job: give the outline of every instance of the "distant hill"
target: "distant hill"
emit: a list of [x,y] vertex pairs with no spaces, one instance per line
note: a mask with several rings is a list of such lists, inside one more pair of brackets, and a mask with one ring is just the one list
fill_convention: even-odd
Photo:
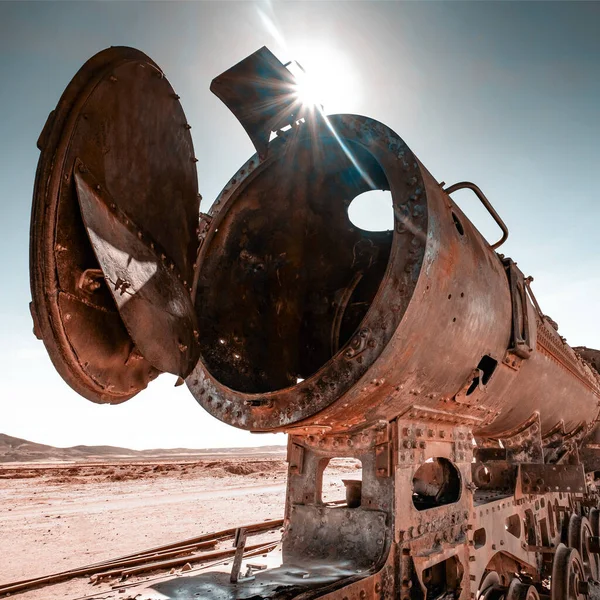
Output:
[[250,456],[265,455],[280,456],[285,453],[285,446],[267,446],[246,448],[190,449],[181,448],[175,449],[156,449],[139,451],[130,449],[110,446],[88,446],[82,445],[65,448],[60,448],[32,442],[0,433],[0,463],[29,462],[71,462],[121,460],[182,459],[239,455],[240,456]]

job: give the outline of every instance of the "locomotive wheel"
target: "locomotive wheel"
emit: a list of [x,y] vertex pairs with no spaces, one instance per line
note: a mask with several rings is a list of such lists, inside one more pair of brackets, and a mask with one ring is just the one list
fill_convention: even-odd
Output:
[[600,511],[596,508],[591,508],[590,512],[588,517],[592,530],[594,536],[600,536]]
[[560,534],[560,542],[568,546],[569,546],[568,539],[569,525],[572,515],[565,511],[557,511],[558,519]]
[[568,546],[576,549],[579,553],[587,577],[598,581],[598,556],[590,551],[590,539],[594,534],[591,524],[587,518],[576,515],[572,515],[569,522],[568,533]]
[[567,547],[561,543],[558,547],[555,554],[552,571],[550,600],[586,600],[589,592],[583,564],[576,549]]
[[535,586],[524,583],[516,577],[514,577],[508,589],[506,596],[506,600],[539,600],[539,595]]
[[500,600],[505,597],[506,588],[502,586],[498,574],[494,571],[489,571],[484,577],[480,586],[479,592],[477,596],[478,600]]

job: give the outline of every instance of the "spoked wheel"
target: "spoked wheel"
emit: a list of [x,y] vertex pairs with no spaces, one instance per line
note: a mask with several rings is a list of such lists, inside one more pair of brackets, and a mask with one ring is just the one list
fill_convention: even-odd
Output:
[[592,530],[594,536],[600,536],[600,511],[596,508],[591,508],[590,512],[588,517]]
[[568,546],[576,549],[579,553],[584,569],[587,578],[597,581],[599,568],[598,559],[598,555],[594,553],[590,550],[590,538],[595,534],[588,518],[576,515],[572,515],[569,522],[568,533]]
[[505,599],[506,593],[506,588],[502,586],[498,574],[494,571],[490,571],[484,576],[477,596],[477,600],[501,600]]
[[551,600],[587,600],[589,594],[587,579],[584,570],[583,564],[577,551],[573,548],[567,548],[562,542],[558,547],[555,554],[552,571],[551,588]]
[[572,515],[567,512],[561,511],[557,511],[557,515],[560,515],[558,520],[560,533],[560,542],[568,546],[568,539],[569,525]]
[[538,592],[535,586],[524,583],[516,577],[514,577],[508,589],[506,596],[506,600],[540,600]]

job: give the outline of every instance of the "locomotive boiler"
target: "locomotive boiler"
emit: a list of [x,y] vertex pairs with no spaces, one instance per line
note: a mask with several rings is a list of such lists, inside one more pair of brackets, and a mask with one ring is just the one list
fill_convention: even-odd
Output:
[[[587,597],[600,571],[600,517],[594,472],[600,469],[600,434],[596,431],[600,393],[597,350],[569,347],[553,321],[543,313],[524,274],[514,261],[496,251],[508,237],[507,227],[477,185],[465,182],[446,187],[435,179],[395,132],[373,119],[355,115],[328,115],[299,101],[295,76],[264,47],[213,80],[211,90],[233,111],[258,151],[229,180],[206,214],[200,213],[194,153],[188,124],[178,98],[159,67],[139,50],[113,47],[91,58],[70,83],[42,131],[31,224],[32,317],[57,370],[74,390],[93,402],[118,403],[133,397],[163,371],[178,375],[204,409],[226,424],[255,432],[289,433],[286,511],[279,566],[229,581],[207,572],[194,598],[460,599],[562,600]],[[370,232],[355,226],[348,217],[348,205],[361,193],[374,189],[390,191],[395,223],[390,231]],[[359,459],[363,480],[347,484],[347,503],[330,504],[323,499],[323,472],[330,460],[341,457]],[[454,202],[451,194],[465,187],[484,205],[503,233],[498,241],[488,242]]]

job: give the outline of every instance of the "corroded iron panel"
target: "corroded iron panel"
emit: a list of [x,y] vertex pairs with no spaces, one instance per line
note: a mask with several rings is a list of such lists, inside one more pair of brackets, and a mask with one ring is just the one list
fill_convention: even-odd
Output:
[[197,245],[196,236],[199,203],[194,153],[186,118],[173,90],[157,65],[140,51],[115,46],[91,58],[74,77],[51,114],[38,141],[41,152],[36,178],[31,226],[31,264],[32,310],[36,331],[44,341],[54,365],[66,381],[83,396],[93,401],[115,403],[128,399],[146,386],[159,372],[139,351],[120,318],[117,307],[105,282],[81,217],[73,174],[75,162],[79,158],[90,168],[117,205],[159,244],[190,288]]

